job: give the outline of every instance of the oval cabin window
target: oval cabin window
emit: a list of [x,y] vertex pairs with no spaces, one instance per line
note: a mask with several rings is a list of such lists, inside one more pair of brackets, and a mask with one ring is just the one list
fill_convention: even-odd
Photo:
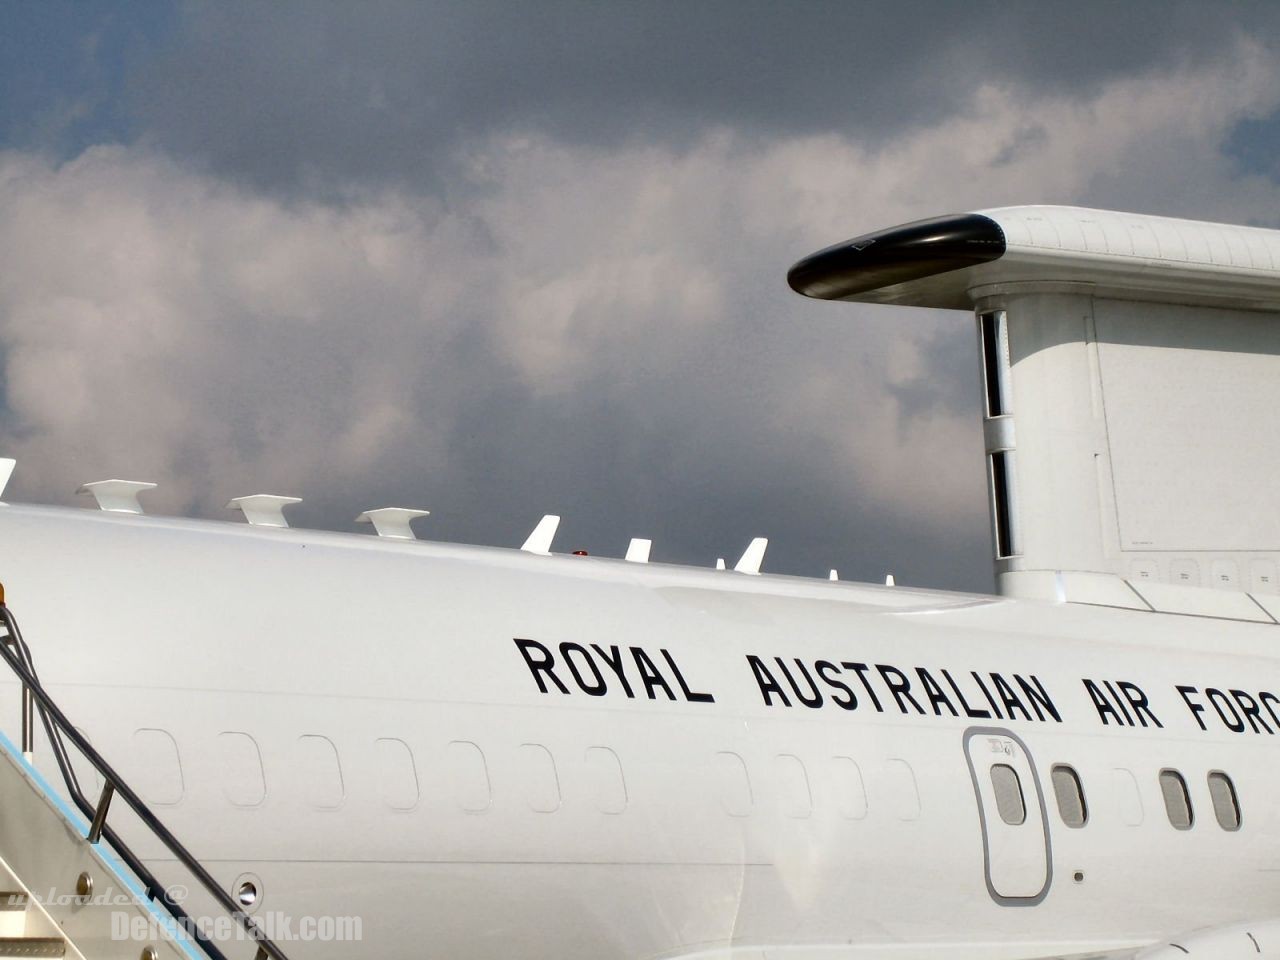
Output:
[[236,806],[255,806],[264,802],[266,791],[261,755],[257,742],[247,733],[235,731],[221,732],[217,737],[220,778],[223,791],[228,800]]
[[589,782],[589,791],[594,800],[595,808],[602,813],[612,815],[621,814],[626,808],[628,801],[627,789],[621,763],[616,753],[612,749],[602,746],[590,746],[585,753],[585,772]]
[[1072,828],[1083,827],[1088,820],[1088,812],[1083,790],[1079,777],[1074,768],[1064,764],[1058,764],[1051,769],[1051,777],[1060,816],[1065,825]]
[[800,758],[789,754],[775,756],[775,769],[780,808],[786,817],[794,819],[802,819],[810,816],[812,809],[812,798],[806,769]]
[[477,744],[469,741],[454,741],[449,743],[446,749],[445,772],[459,807],[469,813],[480,813],[489,809],[492,799],[491,787],[485,755]]
[[377,762],[379,792],[384,803],[392,809],[404,811],[414,809],[420,797],[416,767],[411,750],[407,743],[397,738],[380,738],[375,741],[375,751]]
[[337,748],[331,740],[321,735],[302,735],[297,739],[296,750],[298,761],[294,780],[304,799],[311,805],[320,809],[337,809],[344,800],[345,790]]
[[1232,781],[1228,775],[1220,771],[1215,771],[1208,774],[1208,784],[1216,818],[1221,828],[1227,831],[1237,831],[1241,824],[1241,817],[1237,795]]
[[714,769],[717,782],[719,800],[725,813],[735,817],[746,817],[752,813],[754,798],[749,775],[745,763],[740,755],[729,751],[723,751],[716,754],[714,760]]
[[164,730],[152,728],[144,728],[136,730],[133,737],[134,759],[139,772],[137,782],[141,793],[148,802],[161,805],[175,805],[183,799],[184,783],[177,745],[171,734]]
[[1009,825],[1020,825],[1026,822],[1026,808],[1019,777],[1015,769],[1007,764],[997,764],[992,766],[990,772],[997,808],[1002,820]]
[[841,756],[833,757],[830,768],[832,783],[836,791],[836,804],[841,816],[846,819],[859,820],[866,818],[868,807],[865,785],[860,767],[852,758]]
[[561,802],[559,780],[553,755],[543,744],[525,743],[518,749],[517,762],[526,800],[531,810],[541,813],[552,813],[559,809]]
[[884,763],[886,806],[900,821],[914,821],[920,819],[922,808],[918,785],[913,769],[905,759],[891,758]]
[[1174,828],[1180,830],[1189,830],[1193,824],[1193,813],[1186,783],[1181,774],[1174,770],[1167,769],[1160,772],[1159,781],[1169,821]]

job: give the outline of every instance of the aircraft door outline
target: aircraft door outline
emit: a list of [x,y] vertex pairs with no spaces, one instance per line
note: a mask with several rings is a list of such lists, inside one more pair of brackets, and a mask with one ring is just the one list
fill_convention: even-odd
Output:
[[[1005,906],[1032,906],[1044,901],[1052,882],[1052,854],[1046,802],[1039,775],[1030,751],[1019,737],[1007,729],[992,727],[975,727],[965,731],[963,741],[967,763],[973,785],[983,843],[984,879],[989,894],[996,903]],[[1021,819],[1017,816],[1019,798],[1021,803]],[[997,797],[998,788],[1005,792],[1003,797]],[[1001,800],[1007,805],[1002,815]]]

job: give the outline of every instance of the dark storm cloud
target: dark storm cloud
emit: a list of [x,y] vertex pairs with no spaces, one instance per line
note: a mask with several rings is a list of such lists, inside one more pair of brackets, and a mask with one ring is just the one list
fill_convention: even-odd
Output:
[[[769,213],[779,159],[712,141],[687,156],[644,150],[601,156],[547,143],[494,150],[493,190],[458,216],[433,201],[396,194],[333,208],[321,202],[267,200],[142,150],[99,150],[61,168],[27,157],[0,164],[0,313],[9,409],[0,428],[0,448],[19,457],[16,497],[66,502],[77,483],[110,473],[162,482],[148,500],[157,511],[223,516],[228,497],[258,490],[304,496],[293,517],[300,525],[349,530],[355,513],[381,504],[431,508],[423,533],[435,538],[516,546],[544,511],[565,516],[559,547],[618,555],[631,535],[653,538],[655,559],[710,564],[720,555],[732,561],[753,535],[772,537],[768,569],[818,575],[835,565],[848,577],[881,577],[886,567],[915,580],[981,588],[989,579],[985,563],[954,570],[954,552],[923,549],[958,527],[968,548],[984,553],[979,428],[942,409],[912,351],[895,361],[903,341],[927,345],[930,323],[917,319],[898,341],[866,336],[847,309],[819,311],[785,289],[781,268],[804,220],[792,198]],[[954,465],[944,477],[911,466],[939,455]],[[919,400],[901,407],[881,386],[885,378]],[[899,436],[919,427],[926,443]]]
[[785,287],[785,267],[800,254],[858,232],[943,211],[1022,202],[1080,202],[1218,219],[1265,218],[1280,194],[1266,164],[1277,105],[1273,7],[1139,2],[1045,10],[1037,4],[458,3],[450,4],[194,4],[152,20],[150,6],[51,6],[58,23],[0,40],[0,137],[0,238],[1,453],[20,457],[13,491],[23,499],[66,502],[77,483],[114,474],[162,482],[149,501],[157,511],[224,517],[228,497],[257,491],[299,495],[298,525],[350,530],[355,512],[388,504],[432,509],[424,536],[516,546],[544,511],[565,516],[557,547],[619,556],[629,536],[653,537],[655,560],[731,564],[753,535],[772,538],[766,570],[821,576],[832,565],[848,577],[983,589],[991,586],[974,337],[967,316],[803,301]]
[[954,111],[984,82],[1013,83],[1028,92],[1087,94],[1115,78],[1151,68],[1214,61],[1242,35],[1271,38],[1280,19],[1277,5],[1143,2],[1043,5],[1000,2],[808,3],[745,2],[519,3],[475,0],[445,3],[221,3],[188,5],[164,51],[132,74],[130,106],[139,128],[164,146],[255,184],[292,191],[318,184],[331,190],[390,178],[432,187],[457,141],[506,128],[534,129],[576,142],[681,141],[716,126],[786,135],[833,131],[874,138],[937,121]]

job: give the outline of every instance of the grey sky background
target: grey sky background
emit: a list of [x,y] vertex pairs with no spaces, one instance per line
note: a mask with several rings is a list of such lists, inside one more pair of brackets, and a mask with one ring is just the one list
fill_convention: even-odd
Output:
[[924,216],[1004,204],[1054,201],[1280,227],[1280,5],[1215,3],[680,3],[42,4],[0,1],[0,452],[20,460],[9,499],[71,504],[77,484],[110,476],[160,481],[151,510],[224,518],[227,498],[257,491],[303,496],[294,524],[346,530],[357,512],[386,504],[431,508],[422,536],[516,546],[544,511],[565,516],[556,548],[619,555],[632,535],[653,537],[655,560],[700,563],[736,555],[755,534],[771,537],[768,571],[862,578],[971,589],[991,589],[974,333],[967,315],[809,302],[787,290],[784,271],[799,256],[857,233]]

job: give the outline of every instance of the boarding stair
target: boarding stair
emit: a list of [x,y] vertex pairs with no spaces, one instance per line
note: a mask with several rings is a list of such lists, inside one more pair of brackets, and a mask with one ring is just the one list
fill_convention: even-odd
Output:
[[[0,957],[64,957],[79,960],[289,960],[284,953],[165,826],[66,716],[39,680],[30,651],[0,588],[0,658],[18,679],[21,692],[21,746],[0,732]],[[207,932],[215,924],[195,922],[114,828],[127,818],[131,837],[144,830],[151,845],[165,848],[164,864],[173,864],[168,890],[198,888],[204,908],[221,911],[238,927],[237,936],[214,941]],[[33,762],[38,720],[65,788],[57,791]],[[94,801],[85,795],[75,769],[92,770],[103,786]],[[120,801],[111,821],[113,799]]]

